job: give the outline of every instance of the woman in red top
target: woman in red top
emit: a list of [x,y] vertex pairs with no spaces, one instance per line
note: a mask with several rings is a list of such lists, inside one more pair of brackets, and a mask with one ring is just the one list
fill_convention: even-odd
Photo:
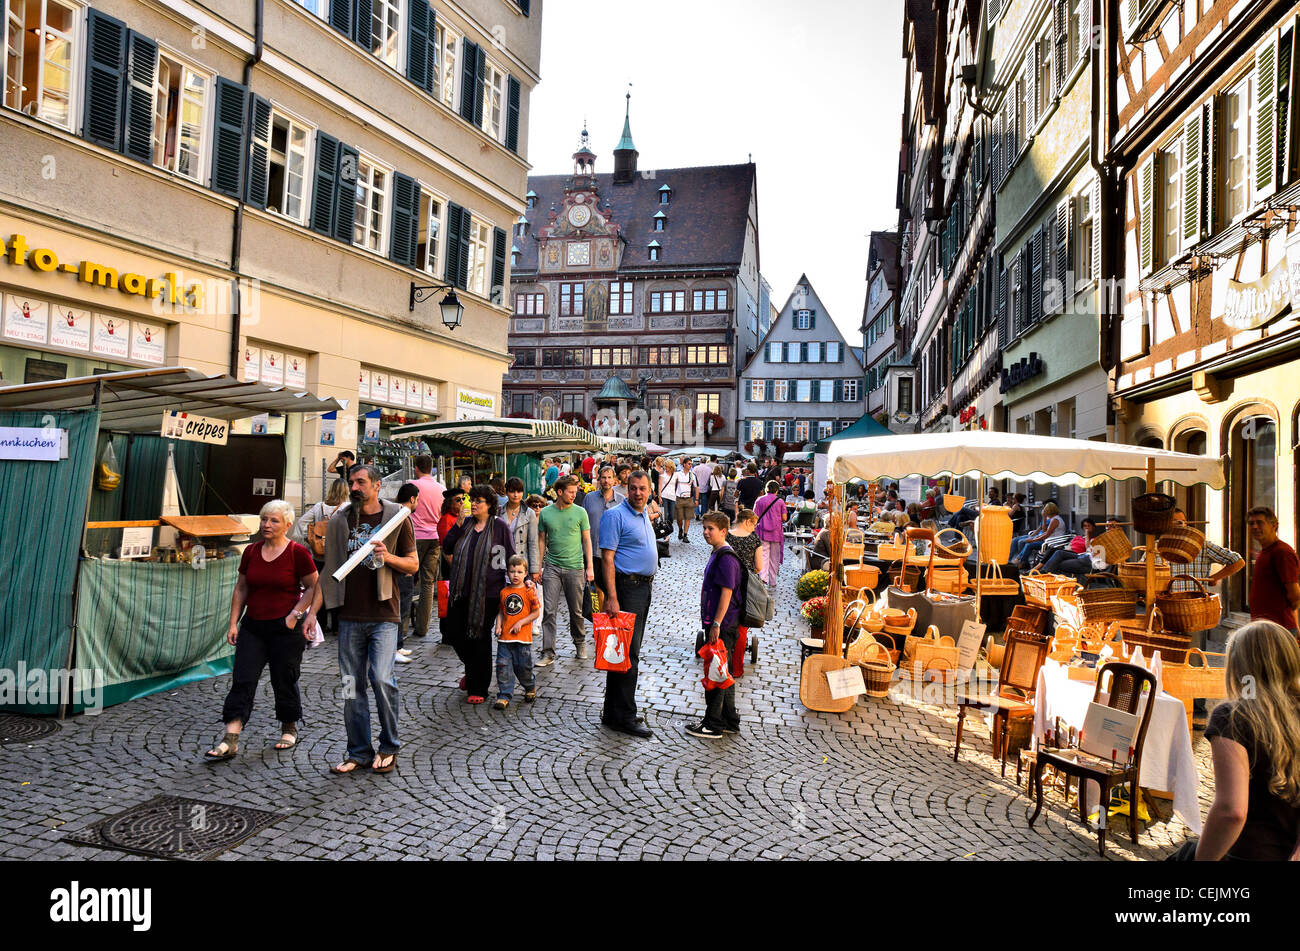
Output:
[[251,713],[255,694],[263,668],[270,664],[276,718],[282,722],[282,736],[275,749],[289,749],[297,743],[296,722],[303,717],[298,683],[302,654],[313,634],[314,619],[309,611],[319,577],[310,550],[286,537],[295,520],[292,507],[282,499],[266,502],[260,513],[260,540],[249,545],[243,553],[233,596],[227,641],[235,647],[232,683],[221,713],[226,725],[225,737],[204,755],[211,761],[227,760],[236,756],[239,736]]
[[453,528],[463,519],[464,493],[459,487],[448,491],[444,499],[442,508],[437,527],[439,540],[445,539]]

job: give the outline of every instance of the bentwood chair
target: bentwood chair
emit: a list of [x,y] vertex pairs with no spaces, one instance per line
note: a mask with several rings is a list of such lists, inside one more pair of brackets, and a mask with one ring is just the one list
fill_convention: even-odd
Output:
[[1008,737],[1008,724],[1011,719],[1032,718],[1034,713],[1034,699],[1039,671],[1048,652],[1048,639],[1013,630],[1007,633],[998,686],[995,694],[961,694],[958,699],[958,717],[954,762],[958,759],[963,734],[964,718],[969,708],[994,714],[993,742],[995,755],[1000,759],[1002,776],[1006,772]]
[[1092,702],[1104,702],[1109,708],[1136,715],[1142,709],[1132,757],[1124,762],[1112,761],[1075,749],[1040,749],[1032,766],[1031,782],[1036,790],[1036,807],[1028,822],[1031,827],[1042,809],[1043,797],[1042,769],[1050,765],[1061,775],[1068,777],[1079,778],[1078,803],[1081,823],[1087,824],[1086,780],[1097,782],[1100,788],[1098,837],[1099,853],[1105,855],[1106,817],[1112,788],[1129,783],[1129,831],[1134,845],[1138,843],[1138,795],[1140,762],[1157,692],[1157,683],[1153,673],[1141,666],[1113,661],[1103,666],[1099,672]]

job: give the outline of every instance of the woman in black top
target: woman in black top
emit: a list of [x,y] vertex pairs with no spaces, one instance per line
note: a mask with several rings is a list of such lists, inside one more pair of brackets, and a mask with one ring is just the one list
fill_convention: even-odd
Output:
[[1227,647],[1226,682],[1231,699],[1213,709],[1205,734],[1212,747],[1215,794],[1196,852],[1197,861],[1227,859],[1285,861],[1300,849],[1300,646],[1293,635],[1273,621],[1255,621],[1233,632]]
[[758,522],[757,514],[751,509],[742,509],[737,513],[737,517],[726,537],[726,542],[734,550],[744,566],[750,571],[761,572],[763,564],[763,554],[761,540],[755,533]]
[[447,615],[443,622],[444,641],[450,640],[466,671],[460,685],[468,692],[468,703],[483,703],[491,683],[493,664],[492,630],[497,617],[501,592],[506,584],[505,564],[515,551],[511,532],[506,522],[495,515],[497,496],[489,485],[476,485],[470,491],[471,517],[452,528],[442,539],[445,577],[449,582],[449,601]]

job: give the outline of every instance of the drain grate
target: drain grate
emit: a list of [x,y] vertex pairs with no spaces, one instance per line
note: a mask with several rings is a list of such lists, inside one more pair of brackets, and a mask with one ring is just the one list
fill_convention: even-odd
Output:
[[240,843],[283,818],[282,814],[269,811],[167,795],[162,795],[97,822],[64,838],[65,842],[133,853],[158,858],[198,861],[208,860]]
[[0,713],[0,746],[23,743],[43,738],[59,731],[61,727],[58,721],[50,718],[38,718],[4,713]]

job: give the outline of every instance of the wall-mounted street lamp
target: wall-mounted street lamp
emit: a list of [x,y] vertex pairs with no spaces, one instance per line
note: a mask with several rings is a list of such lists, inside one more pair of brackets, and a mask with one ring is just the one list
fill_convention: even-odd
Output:
[[416,285],[413,281],[410,286],[409,310],[413,312],[415,305],[431,298],[437,291],[448,291],[439,304],[443,325],[451,331],[461,325],[464,308],[452,285],[436,283],[427,285]]

